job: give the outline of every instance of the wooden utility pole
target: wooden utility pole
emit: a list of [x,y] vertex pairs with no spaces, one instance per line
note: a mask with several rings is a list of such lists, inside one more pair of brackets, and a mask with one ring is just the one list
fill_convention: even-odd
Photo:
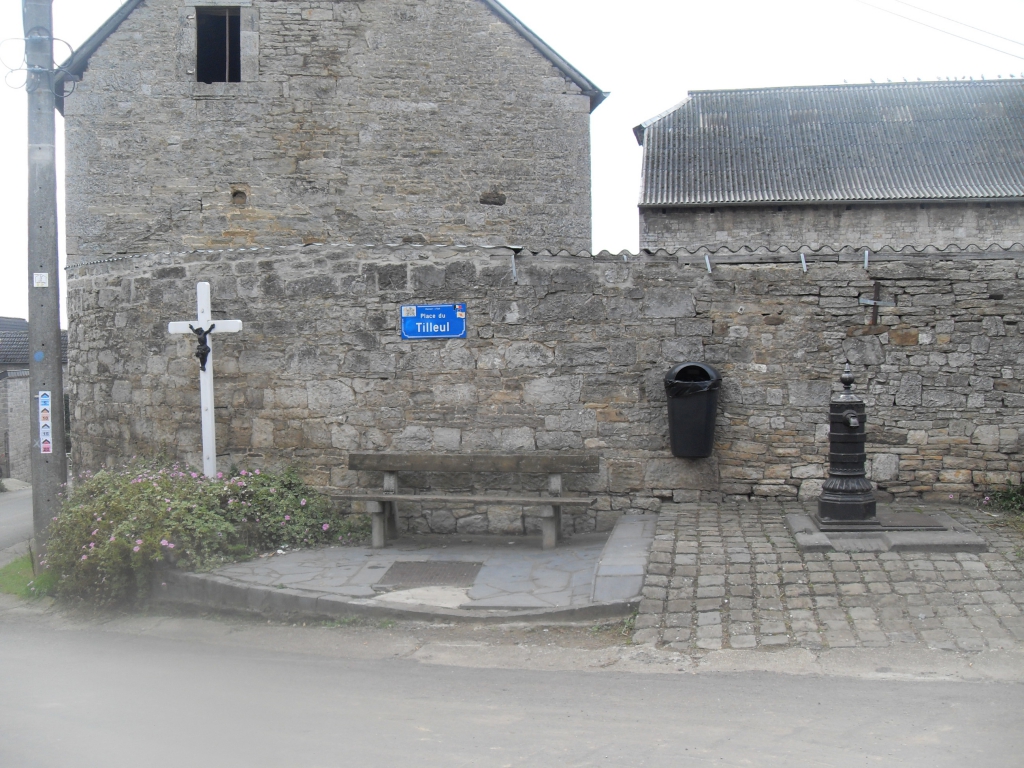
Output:
[[52,8],[52,0],[22,0],[27,64],[29,189],[28,194],[28,259],[31,451],[34,535],[33,553],[35,567],[44,553],[48,527],[60,508],[60,493],[67,480],[67,471],[60,321],[60,275],[59,271],[55,152],[55,111]]

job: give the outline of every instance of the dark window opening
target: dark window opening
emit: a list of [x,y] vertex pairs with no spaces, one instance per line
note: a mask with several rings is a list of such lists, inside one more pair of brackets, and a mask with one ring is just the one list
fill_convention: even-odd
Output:
[[70,399],[70,395],[66,394],[64,396],[64,418],[65,440],[65,449],[67,453],[70,453],[72,448],[71,439],[71,422]]
[[225,82],[241,82],[240,27],[240,8],[220,7],[218,8],[196,8],[197,38],[197,81],[206,83]]
[[242,207],[246,206],[248,201],[247,196],[245,192],[241,190],[235,190],[232,194],[232,203],[237,206]]

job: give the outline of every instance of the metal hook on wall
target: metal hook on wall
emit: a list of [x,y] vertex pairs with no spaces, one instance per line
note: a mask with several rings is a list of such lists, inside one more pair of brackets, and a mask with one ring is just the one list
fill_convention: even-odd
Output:
[[517,284],[518,282],[516,262],[516,257],[514,251],[511,255],[511,261],[513,282]]

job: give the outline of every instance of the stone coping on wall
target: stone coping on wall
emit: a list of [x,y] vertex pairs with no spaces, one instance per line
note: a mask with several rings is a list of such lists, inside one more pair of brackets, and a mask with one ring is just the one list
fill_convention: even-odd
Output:
[[88,266],[140,259],[169,259],[206,254],[278,252],[296,252],[324,248],[352,248],[371,253],[382,251],[432,252],[434,256],[443,255],[445,251],[455,254],[470,251],[487,251],[499,258],[545,257],[635,261],[672,259],[684,263],[698,263],[706,257],[716,261],[704,264],[712,269],[715,263],[737,265],[744,264],[799,263],[850,263],[864,261],[866,250],[868,261],[900,261],[908,258],[938,256],[981,260],[1024,259],[1024,244],[1015,242],[998,244],[961,246],[954,244],[913,247],[909,246],[900,249],[857,246],[791,248],[787,246],[731,249],[702,246],[692,250],[686,248],[646,250],[635,253],[625,250],[615,253],[605,250],[599,252],[535,249],[512,245],[425,244],[401,243],[361,244],[346,242],[323,242],[282,246],[257,246],[245,248],[197,249],[187,251],[128,254],[112,254],[67,265],[66,270],[73,270]]

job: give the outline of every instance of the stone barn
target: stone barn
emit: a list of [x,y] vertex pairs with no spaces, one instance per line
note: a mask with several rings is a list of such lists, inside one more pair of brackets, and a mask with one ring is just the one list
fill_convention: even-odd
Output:
[[866,249],[1008,247],[1021,241],[1024,228],[1024,80],[1000,80],[817,86],[692,92],[684,103],[634,129],[644,151],[640,213],[640,248],[736,250],[761,247],[792,250],[848,247]]
[[71,260],[109,254],[334,241],[503,244],[576,250],[589,248],[591,235],[590,113],[606,96],[495,0],[207,0],[130,0],[65,63],[64,88],[76,90],[59,104],[65,118],[67,151],[67,250]]

